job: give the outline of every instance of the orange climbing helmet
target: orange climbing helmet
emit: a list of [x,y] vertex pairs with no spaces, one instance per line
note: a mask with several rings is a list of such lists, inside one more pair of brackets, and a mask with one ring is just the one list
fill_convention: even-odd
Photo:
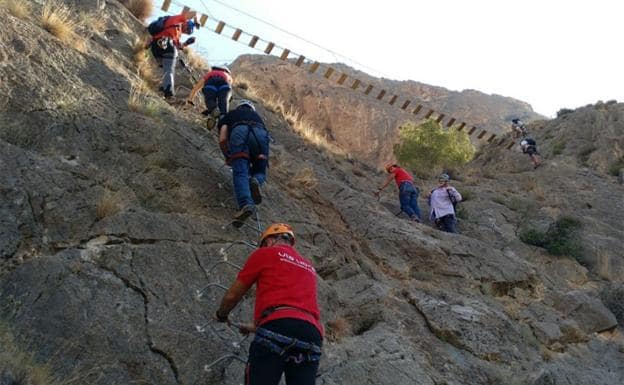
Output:
[[391,168],[394,167],[398,167],[398,165],[394,163],[390,162],[385,164],[385,170],[389,173],[391,172]]
[[281,234],[286,234],[290,236],[291,240],[291,244],[294,245],[295,241],[295,237],[294,232],[291,226],[287,224],[283,223],[275,223],[268,226],[262,234],[259,241],[259,247],[263,247],[264,242],[267,237],[273,236]]

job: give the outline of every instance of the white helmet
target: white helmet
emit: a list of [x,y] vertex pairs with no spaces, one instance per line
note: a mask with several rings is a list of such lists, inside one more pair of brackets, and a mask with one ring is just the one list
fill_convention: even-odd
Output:
[[254,111],[256,110],[255,107],[251,101],[243,99],[238,103],[237,108],[242,108],[240,107],[246,106],[250,108]]
[[212,70],[220,70],[225,72],[231,75],[231,73],[228,67],[224,65],[214,65],[216,66],[212,66]]

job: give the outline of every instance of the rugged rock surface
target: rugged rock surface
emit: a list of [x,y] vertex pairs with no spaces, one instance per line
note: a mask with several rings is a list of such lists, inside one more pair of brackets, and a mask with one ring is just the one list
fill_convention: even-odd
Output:
[[[392,147],[397,137],[398,128],[406,122],[420,121],[430,108],[447,115],[445,123],[452,117],[476,126],[497,134],[507,132],[511,118],[517,117],[527,121],[541,118],[527,103],[511,98],[498,95],[488,95],[475,90],[454,91],[413,81],[398,81],[374,77],[341,64],[331,64],[337,70],[332,82],[317,74],[310,74],[305,66],[300,68],[272,56],[256,55],[242,55],[234,62],[232,68],[239,78],[245,78],[259,94],[266,98],[279,98],[288,106],[299,112],[302,118],[310,123],[324,136],[330,139],[351,154],[372,163],[380,165],[392,157]],[[342,86],[336,84],[340,72],[347,74],[353,79],[359,79],[365,84],[371,84],[376,87],[375,96],[382,89],[400,96],[394,107],[387,106],[389,95],[381,102],[370,95],[365,95],[362,88],[356,92],[351,90],[349,82]],[[425,105],[417,117],[398,108],[406,99],[412,100],[410,112],[419,104]],[[473,135],[475,143],[481,142]]]
[[[109,384],[138,382],[160,384],[239,384],[244,366],[236,360],[207,365],[225,354],[236,353],[244,359],[247,340],[210,320],[222,291],[211,283],[229,284],[237,270],[221,260],[241,265],[250,249],[239,240],[253,241],[257,234],[248,227],[238,231],[227,225],[233,211],[230,175],[220,158],[213,133],[204,133],[199,113],[172,108],[153,96],[147,96],[158,108],[147,115],[129,111],[127,101],[132,85],[140,82],[130,58],[135,32],[141,28],[119,4],[110,0],[101,16],[107,19],[107,31],[93,35],[85,53],[69,48],[41,28],[35,19],[19,20],[0,7],[4,27],[0,33],[0,92],[8,98],[0,99],[0,325],[42,369],[46,362],[58,383]],[[369,191],[385,177],[370,166],[311,145],[295,134],[281,114],[265,109],[260,100],[258,107],[275,136],[266,199],[259,212],[264,223],[280,220],[293,224],[298,236],[298,249],[313,260],[318,269],[323,320],[328,330],[318,384],[442,384],[611,385],[624,383],[624,343],[621,326],[598,294],[605,287],[623,283],[622,222],[624,187],[604,170],[622,155],[622,104],[588,106],[532,128],[548,161],[534,172],[523,155],[493,147],[485,149],[474,162],[455,176],[455,184],[468,200],[461,204],[461,236],[442,233],[425,224],[413,224],[397,216],[397,197],[389,194],[377,203]],[[523,224],[543,225],[563,214],[579,216],[584,224],[579,235],[587,249],[579,261],[566,256],[555,257],[519,241],[517,234]],[[14,361],[0,362],[0,383],[19,381]],[[249,297],[234,315],[236,319],[249,320],[253,300]],[[418,180],[422,191],[428,191],[434,181]],[[588,154],[583,146],[590,143],[600,147]],[[235,97],[254,97],[238,88]]]

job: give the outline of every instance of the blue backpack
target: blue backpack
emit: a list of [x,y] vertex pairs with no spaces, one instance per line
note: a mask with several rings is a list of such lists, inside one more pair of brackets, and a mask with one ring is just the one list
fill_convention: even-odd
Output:
[[166,20],[171,16],[162,16],[157,19],[149,24],[147,28],[148,31],[152,36],[157,34],[165,30],[165,24]]

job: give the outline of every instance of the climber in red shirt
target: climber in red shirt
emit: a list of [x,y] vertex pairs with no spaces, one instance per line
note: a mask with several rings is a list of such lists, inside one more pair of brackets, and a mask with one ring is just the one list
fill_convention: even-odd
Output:
[[149,25],[148,29],[150,32],[153,25],[157,25],[159,31],[153,34],[148,43],[146,48],[150,48],[152,53],[159,65],[163,70],[163,74],[162,83],[160,89],[166,98],[172,97],[175,91],[174,87],[175,79],[175,68],[178,54],[178,50],[194,43],[196,38],[191,37],[183,43],[180,43],[181,35],[186,34],[191,35],[200,25],[197,19],[195,11],[187,11],[178,15],[159,18]]
[[228,322],[228,314],[235,307],[252,285],[256,283],[256,298],[254,310],[254,324],[238,325],[242,332],[255,332],[255,337],[250,347],[248,364],[246,370],[246,385],[277,385],[284,372],[287,385],[313,385],[320,360],[323,330],[320,321],[320,313],[317,298],[317,279],[315,269],[309,260],[303,257],[294,249],[295,237],[292,229],[288,224],[278,223],[269,226],[262,234],[259,243],[259,249],[252,253],[232,285],[224,296],[215,316],[219,322]]
[[[198,91],[201,89],[203,94],[206,108],[202,113],[208,117],[206,125],[209,131],[212,129],[217,121],[218,116],[220,120],[229,110],[229,102],[232,94],[232,90],[231,86],[233,82],[229,68],[223,64],[219,66],[212,66],[211,70],[207,73],[195,84],[187,99],[188,103],[193,104],[193,100]],[[213,112],[218,105],[219,115],[214,115]]]
[[388,163],[385,167],[386,171],[390,174],[383,185],[376,192],[372,193],[379,199],[380,194],[387,185],[394,179],[398,187],[401,210],[407,214],[412,221],[421,222],[421,215],[417,200],[419,195],[419,189],[413,185],[413,178],[411,174],[396,164],[392,163]]

